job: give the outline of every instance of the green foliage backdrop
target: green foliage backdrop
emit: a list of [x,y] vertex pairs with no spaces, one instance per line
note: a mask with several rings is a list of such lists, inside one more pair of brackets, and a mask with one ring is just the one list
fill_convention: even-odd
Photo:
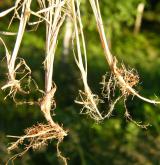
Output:
[[[127,106],[134,118],[138,121],[145,123],[150,123],[151,125],[147,130],[143,130],[132,123],[126,121],[123,115],[124,110],[121,103],[118,104],[113,115],[110,119],[106,119],[103,123],[97,124],[85,116],[79,114],[80,107],[74,104],[74,100],[77,96],[79,87],[82,85],[77,68],[74,62],[72,51],[70,51],[66,61],[63,61],[63,43],[62,36],[60,34],[54,69],[54,78],[58,88],[56,95],[57,106],[55,120],[64,124],[64,127],[69,129],[69,136],[65,138],[61,148],[65,156],[69,158],[69,165],[99,165],[103,164],[120,165],[131,164],[144,165],[160,165],[160,107],[145,103],[135,98],[130,98],[127,102]],[[137,89],[146,96],[152,98],[155,94],[160,97],[160,40],[160,18],[158,14],[160,11],[160,2],[152,0],[145,2],[145,9],[143,17],[141,31],[136,36],[133,32],[137,8],[137,5],[143,0],[123,0],[119,1],[115,0],[101,0],[100,5],[106,33],[113,54],[117,56],[120,61],[131,68],[138,70],[140,77],[140,84]],[[26,105],[16,106],[11,99],[4,100],[5,92],[0,91],[0,164],[4,164],[9,157],[6,148],[10,140],[6,135],[11,134],[19,135],[23,134],[23,129],[31,126],[39,121],[43,121],[43,117],[38,107]],[[101,77],[106,71],[107,67],[99,39],[91,9],[88,1],[82,0],[82,17],[86,38],[89,66],[89,82],[93,91],[99,92]],[[44,75],[42,63],[44,56],[44,36],[40,35],[44,32],[43,26],[36,32],[25,33],[20,53],[32,69],[32,75],[42,89],[44,85]],[[31,151],[23,157],[15,161],[16,165],[22,164],[25,165],[44,165],[59,164],[56,154],[55,144],[53,142],[47,147],[35,152]],[[4,51],[0,42],[0,85],[4,84],[6,77],[6,68],[4,62]],[[11,1],[0,1],[0,11],[2,11],[11,5]],[[9,17],[0,20],[0,29],[5,30]],[[6,37],[2,36],[12,49],[13,47],[13,37]],[[37,95],[33,92],[31,98],[19,96],[20,99],[36,99]],[[11,27],[14,31],[17,27],[16,23]],[[62,29],[62,34],[65,32]]]

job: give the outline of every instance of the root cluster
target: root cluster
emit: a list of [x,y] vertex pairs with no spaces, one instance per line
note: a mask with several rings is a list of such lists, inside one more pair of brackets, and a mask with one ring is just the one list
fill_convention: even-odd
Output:
[[78,98],[75,102],[82,105],[84,107],[82,107],[80,112],[81,114],[85,114],[92,118],[93,119],[97,122],[101,121],[103,118],[99,111],[97,107],[100,103],[103,103],[103,100],[100,99],[99,96],[94,94],[88,95],[89,94],[82,91],[79,91],[79,100]]
[[23,152],[17,154],[10,158],[10,160],[12,160],[20,156],[22,156],[30,149],[37,150],[43,147],[48,145],[48,144],[51,140],[55,139],[59,142],[62,142],[64,137],[65,136],[67,135],[67,131],[64,131],[63,128],[58,125],[59,124],[54,123],[54,125],[46,124],[40,124],[42,123],[35,125],[29,128],[25,129],[25,135],[21,136],[7,136],[10,137],[19,139],[12,143],[11,144],[8,148],[8,150],[9,152],[15,150],[21,146],[25,147],[24,148]]
[[[135,96],[134,95],[128,88],[128,86],[131,88],[137,86],[139,82],[139,77],[137,73],[134,69],[128,70],[126,68],[123,64],[120,68],[116,68],[116,73],[124,79],[125,84],[122,84],[121,82],[115,74],[111,74],[109,78],[107,74],[102,77],[102,83],[101,81],[102,87],[102,94],[103,98],[107,99],[109,103],[109,107],[108,112],[105,116],[105,117],[109,118],[112,114],[114,110],[117,103],[121,100],[123,100],[123,104],[125,109],[125,114],[123,115],[127,118],[126,119],[132,122],[138,126],[145,129],[150,125],[148,124],[144,125],[140,122],[138,122],[132,119],[132,117],[129,112],[126,105],[127,98],[131,95],[131,96]],[[116,94],[118,91],[118,96],[116,96]]]
[[[136,87],[138,85],[139,81],[139,77],[137,73],[134,69],[128,70],[126,69],[124,65],[121,65],[123,66],[119,69],[117,69],[117,73],[118,71],[119,73],[126,83],[127,84],[132,88],[132,87]],[[123,95],[127,95],[125,96],[132,94],[125,86],[121,86],[121,85],[122,84],[118,83],[118,79],[117,82]],[[116,77],[115,78],[116,80]]]
[[[13,72],[9,72],[8,75],[8,82],[0,88],[3,90],[7,90],[9,91],[5,98],[3,99],[6,99],[9,95],[16,103],[16,98],[15,98],[17,93],[25,94],[29,94],[29,90],[30,89],[26,90],[21,86],[24,85],[24,81],[27,87],[28,86],[29,87],[30,86],[29,82],[30,84],[31,75],[31,71],[29,67],[24,60],[25,59],[19,58],[18,63],[15,68]],[[18,76],[21,78],[19,79],[15,78]],[[10,68],[8,65],[8,70],[10,70]],[[26,84],[27,81],[28,84]]]
[[122,84],[119,80],[116,75],[111,73],[111,74],[108,81],[107,80],[107,74],[102,77],[102,81],[101,83],[103,87],[102,88],[102,94],[104,98],[108,98],[108,100],[110,99],[110,95],[113,95],[114,97],[115,89],[118,88],[120,90],[122,95],[126,97],[133,94],[132,93],[127,87],[128,86],[132,88],[137,86],[139,82],[139,76],[135,70],[136,69],[127,70],[125,66],[123,64],[122,67],[116,69],[116,71],[119,75],[120,76],[122,77],[125,83],[126,84]]
[[[56,85],[53,86],[53,68],[59,33],[63,24],[67,18],[72,22],[73,26],[72,46],[73,50],[74,58],[79,70],[83,85],[83,92],[79,90],[79,97],[77,103],[82,105],[81,113],[86,114],[92,118],[97,122],[102,121],[102,120],[111,116],[116,104],[122,99],[123,99],[125,110],[125,117],[137,125],[146,128],[146,126],[133,120],[128,111],[126,105],[127,96],[135,96],[144,101],[154,104],[160,104],[160,101],[151,100],[140,95],[138,93],[134,88],[139,84],[139,77],[135,70],[127,70],[124,65],[118,66],[118,62],[114,56],[110,52],[107,42],[104,29],[98,0],[89,0],[93,12],[104,53],[111,72],[109,79],[107,81],[107,75],[103,76],[102,85],[102,96],[100,97],[92,92],[88,84],[87,55],[85,40],[80,10],[80,4],[79,0],[37,0],[38,11],[33,11],[31,8],[33,0],[16,0],[14,6],[7,10],[0,12],[0,17],[3,17],[14,10],[13,16],[10,22],[9,27],[13,23],[13,19],[16,18],[19,20],[19,27],[17,32],[13,35],[17,35],[13,51],[10,54],[4,41],[0,37],[0,40],[4,46],[6,53],[6,62],[8,69],[8,82],[0,89],[4,90],[9,89],[9,93],[6,97],[11,96],[15,102],[15,97],[17,92],[24,94],[29,94],[29,91],[23,88],[22,80],[30,82],[31,70],[22,58],[18,58],[19,49],[26,29],[26,25],[35,27],[34,30],[37,29],[41,22],[44,22],[46,29],[46,41],[44,65],[45,75],[45,90],[43,91],[36,87],[36,89],[45,95],[36,102],[40,108],[48,124],[38,124],[26,129],[24,136],[9,136],[11,137],[19,139],[12,143],[8,149],[10,151],[14,150],[20,146],[24,146],[24,151],[12,157],[12,160],[18,156],[22,156],[30,149],[35,150],[47,145],[49,141],[55,139],[58,141],[57,145],[60,143],[67,134],[67,132],[52,120],[51,110],[56,108],[56,103],[54,99],[54,95],[56,91]],[[107,114],[101,113],[99,110],[99,104],[105,103],[106,98],[109,104]],[[57,148],[58,156],[66,163],[66,159],[61,155],[57,146]],[[30,22],[33,15],[37,19],[33,22]],[[13,33],[12,32],[3,32],[5,35]],[[116,91],[120,92],[119,96],[116,96]],[[27,103],[33,105],[32,101]]]

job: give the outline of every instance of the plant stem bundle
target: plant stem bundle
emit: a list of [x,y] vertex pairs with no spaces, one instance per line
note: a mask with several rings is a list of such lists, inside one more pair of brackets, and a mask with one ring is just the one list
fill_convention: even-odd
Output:
[[[3,34],[13,35],[17,34],[13,52],[10,54],[5,42],[0,37],[0,40],[4,46],[6,54],[8,73],[8,82],[0,89],[4,90],[8,88],[10,89],[9,94],[5,97],[12,96],[13,100],[17,92],[25,94],[29,94],[29,92],[22,89],[21,81],[28,76],[31,76],[31,70],[26,63],[24,59],[18,57],[19,50],[21,45],[24,33],[25,33],[26,25],[36,25],[36,29],[42,22],[46,29],[45,52],[45,58],[43,63],[45,72],[44,80],[45,84],[43,95],[37,102],[48,124],[38,124],[26,129],[24,136],[9,136],[19,139],[15,142],[7,149],[13,150],[21,144],[27,139],[29,143],[22,153],[16,155],[16,157],[22,155],[31,148],[37,150],[40,146],[48,144],[48,140],[57,139],[59,144],[68,133],[52,119],[51,110],[56,108],[56,103],[54,99],[54,96],[57,89],[56,85],[53,80],[53,75],[54,63],[59,33],[66,19],[68,19],[69,23],[73,25],[73,33],[70,29],[68,38],[66,33],[64,47],[68,50],[69,44],[65,43],[73,36],[73,50],[74,58],[80,72],[83,86],[83,90],[79,90],[79,100],[74,101],[82,106],[81,113],[86,114],[95,120],[96,122],[103,121],[103,119],[108,118],[111,116],[115,106],[119,100],[123,98],[124,106],[126,110],[125,116],[131,121],[140,126],[140,124],[136,123],[130,116],[126,107],[126,100],[129,95],[136,96],[143,101],[154,104],[159,104],[160,102],[158,101],[148,99],[140,95],[134,88],[139,83],[139,76],[133,70],[129,70],[123,65],[119,65],[116,57],[112,55],[108,46],[102,19],[98,0],[89,0],[93,12],[105,57],[110,69],[111,75],[107,82],[105,75],[103,81],[102,95],[103,101],[98,95],[94,94],[89,86],[87,74],[88,74],[87,65],[87,50],[85,40],[85,35],[83,31],[83,27],[80,9],[80,0],[37,0],[39,10],[34,12],[31,8],[32,0],[17,0],[14,6],[7,10],[0,13],[0,17],[3,17],[14,10],[14,13],[9,26],[11,27],[12,21],[15,17],[19,19],[19,27],[17,33],[7,32],[3,32]],[[103,103],[106,97],[110,103],[108,112],[106,115],[101,113],[99,109],[99,104]],[[119,89],[121,95],[116,98],[112,99],[115,88]],[[21,78],[17,80],[16,73],[23,67],[24,69]],[[39,21],[31,22],[29,21],[32,15],[36,17]],[[58,156],[62,158],[66,165],[66,160],[60,153],[57,147]],[[76,48],[76,52],[74,49],[74,43]]]

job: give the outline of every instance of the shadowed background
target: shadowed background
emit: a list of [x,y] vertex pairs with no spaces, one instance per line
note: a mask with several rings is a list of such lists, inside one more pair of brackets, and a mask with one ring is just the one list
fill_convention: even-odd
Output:
[[[86,116],[79,114],[81,106],[75,104],[74,101],[78,95],[78,90],[83,88],[80,74],[74,61],[71,44],[66,55],[64,52],[63,39],[65,31],[65,25],[60,32],[54,66],[54,74],[53,78],[58,88],[56,94],[57,107],[54,112],[55,113],[54,120],[69,130],[69,135],[64,140],[60,147],[62,152],[68,159],[68,165],[99,165],[103,164],[120,165],[128,164],[147,165],[160,165],[160,106],[151,105],[136,98],[128,98],[127,105],[129,112],[136,121],[141,121],[145,124],[149,123],[152,125],[146,130],[138,127],[133,123],[127,122],[124,116],[125,110],[121,102],[116,106],[112,117],[97,125],[93,120]],[[130,68],[135,68],[138,72],[140,76],[140,83],[136,89],[143,95],[150,98],[160,97],[160,36],[160,2],[155,0],[146,1],[138,0],[123,0],[119,1],[115,0],[101,0],[100,5],[105,29],[110,47],[113,54],[123,63]],[[39,107],[26,105],[16,106],[11,98],[4,99],[7,93],[1,90],[0,93],[0,164],[4,164],[9,157],[14,153],[8,155],[6,148],[13,139],[5,137],[8,135],[22,135],[24,129],[40,122],[45,122]],[[81,0],[81,10],[88,55],[88,78],[90,86],[95,93],[100,93],[102,87],[100,83],[102,76],[108,72],[108,68],[99,39],[93,14],[88,1]],[[45,29],[44,24],[40,24],[38,31],[26,32],[23,39],[19,54],[25,60],[32,70],[32,76],[37,83],[40,89],[44,89],[44,77],[43,62],[45,54],[44,48],[45,46]],[[49,146],[38,151],[30,151],[23,157],[15,160],[15,165],[42,165],[61,164],[56,155],[56,143],[50,142]],[[7,79],[6,70],[5,52],[1,43],[0,44],[0,86],[4,85]],[[140,32],[134,33],[135,23],[137,12],[137,7],[142,1],[145,5]],[[11,13],[7,17],[0,19],[0,31],[7,31],[7,26],[11,17]],[[0,35],[6,42],[11,51],[14,46],[15,36],[6,36]],[[30,96],[17,96],[19,100],[36,100],[40,96],[34,90]],[[0,1],[0,12],[10,7],[14,3],[8,0],[6,1]],[[11,31],[17,31],[18,23],[15,19],[11,27]],[[100,111],[107,111],[107,105],[104,105]],[[28,25],[27,30],[31,30]],[[17,148],[17,152],[22,150]]]

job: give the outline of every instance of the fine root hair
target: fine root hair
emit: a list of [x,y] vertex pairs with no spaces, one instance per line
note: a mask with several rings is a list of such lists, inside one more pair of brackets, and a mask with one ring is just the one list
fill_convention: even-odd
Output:
[[8,162],[9,164],[9,161],[13,161],[18,157],[20,157],[24,155],[27,151],[31,149],[34,150],[38,150],[42,148],[43,147],[47,146],[49,142],[55,139],[56,141],[57,139],[57,146],[58,156],[63,159],[64,159],[64,164],[66,160],[65,159],[61,154],[59,150],[59,145],[63,140],[66,135],[67,135],[67,131],[66,131],[56,123],[52,124],[44,124],[40,123],[36,125],[33,125],[32,127],[25,129],[25,135],[21,136],[9,136],[9,135],[7,136],[11,138],[18,139],[14,142],[12,142],[8,148],[8,152],[14,151],[15,150],[19,148],[20,146],[24,148],[25,149],[21,152],[16,154],[9,159]]

